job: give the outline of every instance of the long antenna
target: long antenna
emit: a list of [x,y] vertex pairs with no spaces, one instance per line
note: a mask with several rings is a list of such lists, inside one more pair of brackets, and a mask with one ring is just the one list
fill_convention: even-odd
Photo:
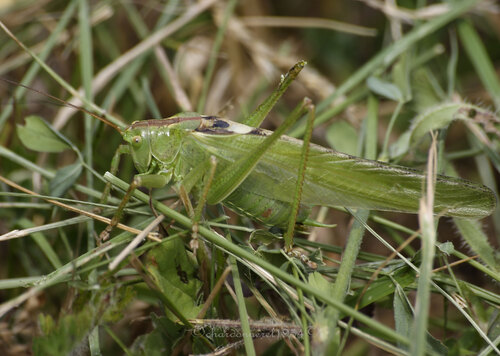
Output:
[[116,125],[111,122],[105,118],[90,111],[82,107],[78,106],[49,94],[31,87],[25,85],[15,81],[8,79],[0,77],[0,80],[21,87],[49,98],[64,105],[75,109],[83,112],[101,121],[107,125],[111,127],[117,131],[122,135],[122,130]]

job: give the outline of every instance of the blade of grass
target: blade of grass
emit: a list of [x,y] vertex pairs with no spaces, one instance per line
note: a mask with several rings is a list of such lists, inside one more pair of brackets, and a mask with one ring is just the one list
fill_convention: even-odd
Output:
[[[302,329],[304,348],[304,355],[309,356],[311,353],[309,334],[309,329],[308,325],[306,308],[305,306],[303,292],[299,287],[297,291],[298,300],[297,300],[300,312],[301,323]],[[292,267],[293,269],[294,278],[299,279],[298,268],[294,263]]]
[[416,306],[412,333],[414,341],[410,348],[412,355],[418,356],[422,356],[426,354],[427,346],[427,330],[429,314],[432,272],[434,260],[436,236],[436,230],[433,211],[434,203],[434,189],[436,177],[437,163],[437,142],[435,137],[433,137],[428,160],[426,182],[426,195],[420,200],[419,218],[419,222],[422,233],[422,261],[419,269],[420,273],[418,281]]
[[[92,82],[93,69],[92,50],[93,46],[91,32],[91,24],[89,23],[90,15],[88,4],[86,0],[79,1],[79,10],[78,15],[80,39],[79,44],[80,67],[80,71],[82,79],[85,99],[89,101],[93,101],[91,84]],[[84,159],[88,167],[93,167],[93,127],[96,120],[85,112],[84,117],[85,145],[84,148]],[[90,250],[95,247],[94,228],[94,221],[90,219],[87,223],[87,249]],[[86,181],[88,189],[93,189],[94,185],[94,178],[91,171],[86,170]],[[89,195],[88,199],[93,202],[93,198]],[[90,110],[90,106],[86,106],[86,110]]]
[[77,91],[59,75],[51,68],[40,58],[20,41],[17,38],[5,25],[1,20],[0,23],[0,28],[10,37],[40,65],[55,81],[69,92],[74,96],[79,98],[84,104],[88,106],[99,114],[105,117],[111,122],[121,128],[124,127],[123,123],[105,112],[105,111],[92,102],[83,97],[82,94]]
[[[166,86],[176,100],[182,111],[193,111],[192,106],[186,94],[180,84],[176,73],[173,69],[162,46],[157,45],[154,49],[154,52],[158,70],[164,81]],[[149,33],[148,27],[135,8],[132,4],[122,3],[137,33],[142,40],[148,37]],[[165,26],[170,20],[179,0],[170,1],[165,5],[161,16],[153,29],[158,30]],[[132,64],[142,66],[147,56],[143,56],[136,59]],[[160,118],[161,116],[159,115],[154,117]]]
[[301,17],[293,16],[295,17],[279,16],[246,16],[241,18],[241,20],[246,26],[283,27],[289,27],[320,28],[347,33],[360,36],[366,36],[373,37],[377,35],[377,30],[370,28],[354,25],[346,22],[342,22],[329,19],[308,17]]
[[229,20],[233,13],[238,0],[229,0],[227,4],[224,12],[224,16],[217,32],[210,54],[202,89],[197,107],[197,111],[201,113],[204,112],[206,102],[209,89],[217,60],[218,55],[222,44]]
[[[235,293],[236,293],[238,310],[240,319],[244,343],[246,355],[255,356],[256,354],[255,349],[253,344],[252,333],[250,327],[249,320],[249,316],[246,308],[245,299],[243,293],[241,281],[239,273],[238,266],[234,257],[230,255],[229,259],[231,267],[231,272],[233,277]],[[231,236],[229,233],[226,237],[229,242],[231,242]]]
[[[357,260],[365,231],[365,225],[369,215],[369,210],[358,210],[355,214],[357,217],[353,224],[346,243],[345,249],[342,255],[342,260],[333,289],[333,298],[339,302],[343,302],[348,291],[354,267]],[[342,351],[344,341],[339,349],[338,342],[335,337],[335,332],[340,315],[336,310],[335,312],[329,312],[329,342],[326,349],[325,354],[338,354]],[[370,127],[377,122],[378,112],[378,103],[376,99],[369,96],[366,121],[366,126]],[[366,130],[367,141],[371,143],[365,149],[366,158],[371,159],[375,159],[377,143],[376,130]]]
[[[18,164],[26,169],[31,172],[37,172],[41,174],[44,178],[48,179],[52,179],[55,177],[55,173],[51,171],[45,169],[24,158],[16,153],[0,145],[0,156],[4,157]],[[89,196],[96,198],[100,198],[102,193],[79,184],[73,185],[76,190]],[[110,196],[109,201],[113,203],[118,204],[121,200],[111,197]]]
[[469,21],[461,21],[458,27],[458,32],[460,40],[464,47],[469,59],[472,63],[479,77],[480,78],[495,104],[496,109],[500,110],[500,82],[496,73],[495,68],[477,32]]
[[[43,49],[39,56],[44,62],[52,50],[57,43],[62,32],[72,18],[79,0],[74,0],[69,3],[56,26],[51,32],[51,33],[45,44]],[[39,63],[33,61],[20,83],[28,86],[34,79],[40,69]],[[2,107],[2,112],[0,115],[0,130],[4,125],[6,120],[12,112],[13,108],[12,106]],[[23,96],[27,89],[20,87],[16,88],[14,95],[14,100],[19,101]]]
[[[457,311],[461,313],[464,317],[476,331],[485,342],[492,346],[496,352],[500,354],[500,350],[496,347],[474,319],[461,307],[451,295],[441,288],[438,284],[431,280],[432,287],[438,291],[442,295],[453,305],[456,307]],[[398,252],[389,244],[375,231],[370,226],[365,224],[365,228],[375,237],[387,248],[392,252],[396,252],[398,256],[402,261],[409,266],[415,271],[419,274],[419,269],[408,259],[404,256]],[[355,215],[353,215],[355,219],[359,218]],[[473,261],[469,261],[472,263]]]
[[144,95],[146,98],[147,103],[148,107],[154,118],[161,118],[162,116],[158,107],[155,101],[152,93],[150,89],[149,81],[146,77],[142,77],[141,80],[142,87]]
[[[111,219],[103,217],[99,215],[83,210],[74,207],[66,204],[61,203],[53,199],[44,199],[48,202],[52,204],[63,208],[67,210],[76,212],[76,213],[87,216],[99,221],[109,224],[111,221]],[[24,192],[35,196],[37,194],[25,188],[24,188],[0,175],[0,181],[14,188]],[[120,223],[118,223],[117,227],[123,230],[128,231],[135,233],[140,233],[136,229],[132,228]],[[155,235],[151,235],[152,238],[155,239]]]
[[[97,247],[79,256],[48,275],[40,276],[31,289],[17,297],[1,304],[0,305],[0,317],[4,316],[7,312],[23,303],[31,297],[36,295],[45,289],[54,285],[65,281],[72,276],[75,271],[79,268],[96,259],[98,259],[109,251],[127,242],[132,238],[132,234],[128,232],[124,232],[111,239],[108,243],[107,243]],[[138,224],[137,228],[143,228],[153,220],[152,218]],[[180,234],[175,234],[162,241],[166,241],[177,236]],[[107,264],[107,261],[101,261],[101,263]]]
[[[334,100],[346,94],[364,81],[364,80],[378,71],[384,70],[391,65],[398,56],[407,51],[418,42],[468,11],[477,3],[477,0],[466,0],[455,3],[452,9],[444,14],[416,27],[410,31],[404,36],[379,52],[379,53],[353,74],[340,86],[317,106],[318,112],[318,116],[315,121],[315,127],[331,118],[327,108]],[[294,137],[302,136],[304,129],[304,123],[294,129],[290,135]]]
[[[40,232],[32,232],[31,235],[33,239],[47,258],[55,269],[59,268],[63,265],[57,254],[52,247],[45,236],[45,235]],[[34,224],[26,218],[23,218],[18,221],[19,226],[24,229],[33,228]]]
[[447,66],[447,80],[448,78],[447,95],[448,99],[451,99],[455,89],[455,85],[457,81],[457,74],[458,52],[459,54],[458,47],[458,43],[456,33],[454,30],[450,35],[450,55],[449,60]]
[[[410,344],[408,339],[396,333],[390,328],[377,322],[361,313],[333,299],[325,293],[316,289],[305,283],[297,280],[289,274],[250,252],[228,241],[218,234],[200,225],[199,229],[200,235],[210,242],[222,249],[235,256],[243,262],[247,261],[259,266],[281,280],[294,286],[299,288],[322,301],[346,314],[351,316],[384,335],[394,340],[398,340],[404,344]],[[189,229],[193,226],[190,219],[181,214],[154,200],[153,205],[156,209],[165,215],[173,219],[183,226]],[[104,177],[113,184],[121,189],[128,189],[128,184],[107,172]],[[140,200],[146,203],[149,203],[149,197],[145,194],[139,191],[134,191],[133,195]]]
[[[204,0],[194,5],[189,7],[184,14],[183,14],[174,21],[151,35],[101,70],[94,78],[92,85],[95,94],[101,91],[106,84],[116,75],[122,71],[132,61],[146,52],[159,43],[165,38],[181,28],[194,18],[214,4],[217,0]],[[75,108],[65,107],[59,113],[55,119],[53,126],[56,128],[61,128],[75,111]],[[69,102],[70,103],[77,106],[81,104],[80,99],[82,92],[80,89]],[[113,121],[117,120],[108,115],[106,117]],[[123,127],[123,123],[117,122],[118,126]],[[0,26],[4,24],[0,22]],[[96,111],[101,112],[101,110]]]

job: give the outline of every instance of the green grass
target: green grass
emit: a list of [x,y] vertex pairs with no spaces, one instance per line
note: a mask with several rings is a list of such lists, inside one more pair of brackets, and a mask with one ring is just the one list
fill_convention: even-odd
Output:
[[[135,172],[130,156],[123,157],[116,177],[108,173],[114,153],[121,142],[120,134],[91,117],[26,88],[1,82],[2,104],[0,115],[0,226],[2,258],[0,288],[3,353],[33,350],[35,355],[97,354],[206,354],[222,347],[242,354],[301,353],[356,355],[376,350],[381,354],[494,354],[500,340],[496,312],[500,303],[498,284],[500,277],[497,248],[500,237],[500,208],[481,222],[432,216],[337,209],[314,209],[312,217],[335,227],[310,228],[306,236],[295,233],[296,256],[283,253],[283,243],[265,228],[218,206],[207,206],[200,230],[200,247],[195,254],[190,245],[192,223],[173,190],[166,188],[153,191],[153,207],[167,218],[162,222],[168,234],[159,241],[147,240],[121,261],[117,256],[136,236],[118,228],[104,244],[96,240],[105,225],[90,214],[111,218]],[[282,2],[255,1],[261,16],[285,16],[290,26],[272,27],[255,26],[273,19],[260,19],[240,2],[200,1],[194,6],[175,0],[165,3],[152,1],[140,6],[133,2],[54,1],[44,6],[30,0],[0,11],[5,26],[20,40],[18,44],[2,30],[0,75],[102,115],[121,128],[137,121],[202,108],[205,115],[223,115],[234,121],[243,121],[276,87],[281,75],[302,58],[309,62],[264,122],[266,128],[275,129],[306,96],[317,106],[313,141],[355,155],[425,169],[429,150],[429,129],[437,134],[437,171],[486,184],[498,195],[500,124],[498,116],[500,91],[498,38],[488,13],[470,15],[477,1],[458,1],[451,9],[408,24],[359,2],[347,2],[335,8],[327,0],[285,8]],[[121,223],[141,231],[154,221],[147,194],[135,191]],[[42,116],[52,127],[26,120],[37,127],[34,138],[22,143],[16,129],[30,115]],[[319,17],[345,21],[345,32],[326,29]],[[99,201],[106,182],[113,182],[112,196],[104,206]],[[306,117],[287,133],[300,138],[305,131]],[[4,178],[34,192],[34,196],[9,185]],[[56,142],[60,145],[50,153],[39,153]],[[287,17],[308,17],[296,23]]]

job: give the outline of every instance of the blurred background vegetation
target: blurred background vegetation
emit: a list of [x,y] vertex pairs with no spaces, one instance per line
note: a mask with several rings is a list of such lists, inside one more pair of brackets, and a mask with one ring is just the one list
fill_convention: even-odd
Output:
[[[498,192],[500,124],[496,114],[500,106],[500,17],[494,1],[451,1],[447,2],[405,1],[232,1],[118,1],[0,1],[0,19],[5,27],[0,33],[0,76],[129,124],[136,120],[166,117],[185,110],[242,121],[275,88],[281,76],[300,59],[309,63],[262,125],[274,130],[305,96],[318,106],[313,142],[348,153],[420,168],[425,167],[429,140],[405,143],[417,117],[439,132],[439,171],[483,183]],[[210,276],[202,276],[203,265],[188,250],[190,231],[173,223],[166,230],[184,237],[158,247],[156,242],[146,242],[137,253],[146,267],[124,263],[110,273],[107,266],[132,237],[119,235],[103,253],[95,239],[105,224],[70,220],[78,215],[43,201],[16,195],[19,191],[2,182],[0,210],[0,352],[5,355],[34,354],[207,354],[222,346],[226,352],[251,353],[250,345],[235,344],[242,338],[214,337],[194,332],[173,312],[167,298],[174,296],[178,311],[193,320],[227,264],[235,267],[220,250],[208,244]],[[0,175],[42,195],[73,199],[67,204],[91,211],[105,185],[78,161],[80,157],[100,175],[109,170],[113,154],[121,142],[120,135],[94,119],[41,94],[2,81],[0,121]],[[424,332],[429,331],[427,353],[488,354],[488,340],[498,346],[498,277],[497,247],[500,239],[500,213],[498,209],[480,224],[462,224],[443,218],[438,227],[438,242],[452,242],[437,252],[434,268],[477,256],[451,269],[436,272],[434,279],[474,321],[468,320],[442,292],[433,287]],[[314,329],[310,341],[298,336],[288,338],[256,337],[254,342],[257,354],[299,354],[331,345],[344,355],[404,354],[409,348],[375,328],[356,323],[346,332],[350,314],[342,314],[342,333],[330,333],[330,341],[321,340],[320,331],[328,325],[326,304],[307,295],[298,305],[282,285],[275,286],[239,259],[241,279],[253,290],[245,299],[230,293],[233,282],[225,285],[209,308],[204,326],[226,330],[220,323],[242,318],[234,300],[246,301],[248,316],[281,325],[290,332],[292,325]],[[400,257],[391,257],[391,270],[374,273],[392,251],[366,233],[345,301],[352,308],[366,292],[372,301],[363,304],[365,315],[412,340],[412,310],[403,301],[412,301],[418,296],[415,274]],[[316,209],[313,218],[338,226],[311,230],[307,242],[298,243],[310,260],[293,259],[305,282],[331,293],[343,252],[354,218],[341,210]],[[40,115],[75,146],[58,153],[38,153],[23,146],[15,130],[30,114]],[[373,212],[368,223],[396,249],[418,229],[417,215]],[[231,222],[233,242],[248,247],[249,232],[257,225],[226,210]],[[279,253],[280,242],[264,245],[258,239],[259,257],[291,273],[290,262]],[[6,28],[66,82],[89,100],[85,103],[76,98],[6,32]],[[135,204],[136,213],[125,216],[126,224],[144,228],[144,219],[152,215],[146,204]],[[179,265],[190,272],[189,288],[174,294],[175,278],[180,278]],[[466,118],[439,116],[443,104],[455,103],[453,116],[461,109],[476,113]],[[128,183],[136,172],[130,158],[123,158],[118,176]],[[418,266],[422,255],[418,238],[402,251]],[[13,235],[12,231],[55,223],[34,233]],[[165,201],[174,202],[173,192],[165,190],[154,193]],[[208,208],[207,221],[223,215],[217,209]],[[55,181],[54,172],[68,166],[74,168]],[[364,290],[373,275],[379,288]],[[288,134],[301,137],[303,122]],[[176,267],[168,263],[174,256],[183,256]],[[114,206],[122,195],[115,193]],[[299,312],[306,305],[309,313]]]

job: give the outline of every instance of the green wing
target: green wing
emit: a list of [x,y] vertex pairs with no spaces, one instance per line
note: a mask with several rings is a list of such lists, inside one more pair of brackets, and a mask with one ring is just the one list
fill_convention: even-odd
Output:
[[[359,158],[311,144],[301,202],[308,205],[336,206],[417,213],[425,176],[422,171],[407,168]],[[286,202],[292,202],[299,164],[302,141],[284,136],[273,145],[239,187],[247,192]],[[481,218],[491,214],[496,204],[496,199],[490,188],[461,179],[438,175],[435,194],[435,212],[450,216],[470,218]],[[243,134],[233,134],[225,132],[193,132],[192,139],[201,149],[216,156],[221,167],[227,166],[246,154],[263,141],[270,132],[264,130],[257,129]]]

